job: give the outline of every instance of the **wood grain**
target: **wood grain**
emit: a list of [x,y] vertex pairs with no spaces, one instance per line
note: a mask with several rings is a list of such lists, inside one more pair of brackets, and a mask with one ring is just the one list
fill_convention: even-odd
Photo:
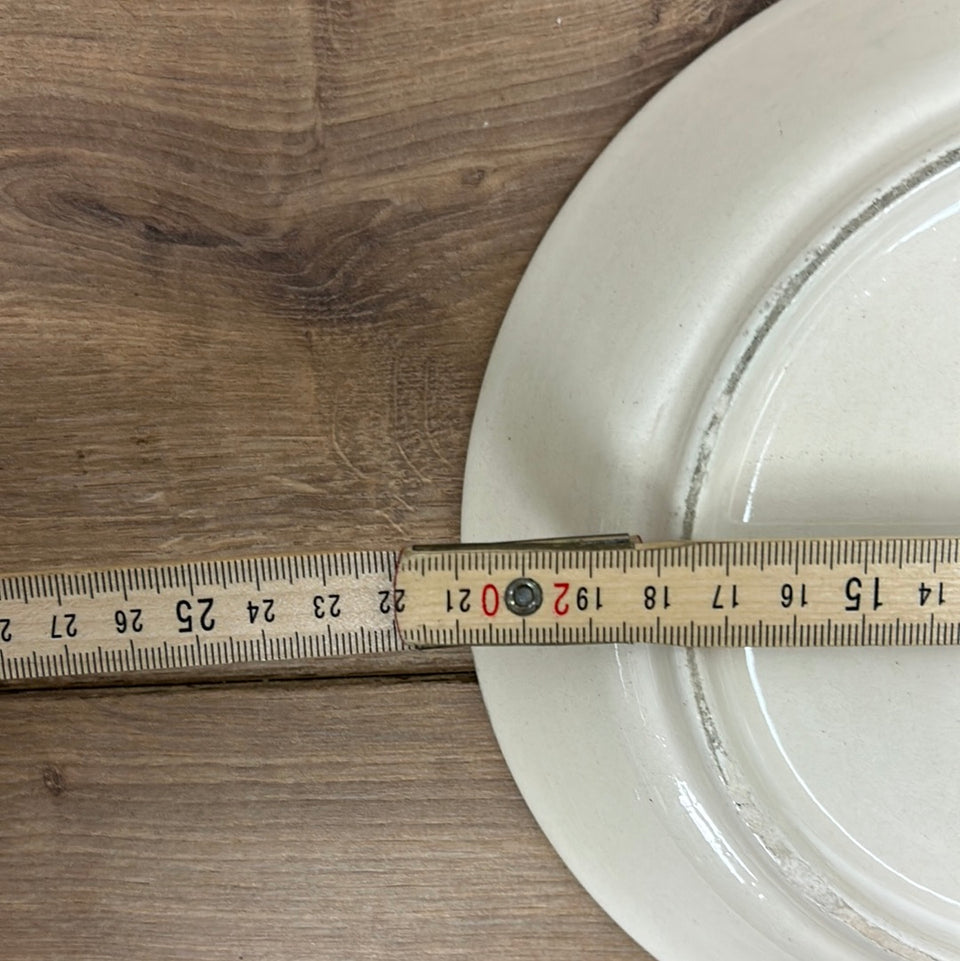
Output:
[[0,475],[4,544],[20,566],[109,563],[254,550],[340,549],[455,536],[459,488],[473,407],[495,330],[535,245],[564,198],[605,143],[660,84],[758,3],[663,2],[594,4],[373,2],[282,5],[234,0],[194,5],[83,3],[3,9],[0,180],[0,263],[4,376],[0,382],[0,441],[7,452]]
[[629,944],[556,864],[545,840],[537,833],[490,740],[473,684],[445,678],[407,683],[313,683],[298,685],[114,692],[92,696],[12,695],[0,700],[0,731],[22,747],[0,759],[0,875],[3,879],[3,955],[10,959],[93,958],[126,961],[131,957],[213,959],[539,957],[579,959],[586,943],[596,958],[636,956]]
[[[266,552],[383,547],[455,539],[469,427],[488,353],[501,317],[539,239],[578,178],[625,121],[682,66],[766,3],[755,0],[601,0],[597,3],[459,0],[156,1],[80,0],[41,4],[0,1],[0,566],[5,570],[89,567]],[[497,753],[472,675],[459,671],[450,678],[368,679],[2,695],[0,895],[4,958],[120,958],[644,957],[576,886],[528,816]]]

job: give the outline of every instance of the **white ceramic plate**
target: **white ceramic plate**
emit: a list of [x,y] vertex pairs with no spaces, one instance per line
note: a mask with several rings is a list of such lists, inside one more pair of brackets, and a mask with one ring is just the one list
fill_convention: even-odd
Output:
[[[471,441],[463,513],[465,540],[632,530],[647,538],[960,531],[960,0],[784,0],[711,50],[653,100],[609,147],[571,198],[542,244],[513,302],[490,363]],[[712,652],[593,648],[476,652],[484,695],[507,761],[541,826],[582,883],[619,923],[662,961],[960,959],[960,650]]]

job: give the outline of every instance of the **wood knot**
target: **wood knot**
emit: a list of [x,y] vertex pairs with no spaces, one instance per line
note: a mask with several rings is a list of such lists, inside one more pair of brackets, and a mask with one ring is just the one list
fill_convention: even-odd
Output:
[[478,187],[485,179],[487,175],[486,169],[481,167],[476,167],[465,170],[461,173],[461,183],[466,186]]
[[66,791],[66,782],[62,771],[56,764],[48,763],[43,765],[41,772],[42,783],[47,791],[54,796],[60,796]]

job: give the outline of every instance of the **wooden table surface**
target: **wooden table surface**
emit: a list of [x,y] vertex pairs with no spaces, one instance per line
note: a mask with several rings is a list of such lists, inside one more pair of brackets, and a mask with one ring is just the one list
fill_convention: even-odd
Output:
[[[3,572],[457,539],[461,480],[470,424],[488,353],[515,287],[544,230],[589,164],[644,101],[697,54],[767,3],[756,0],[600,0],[593,2],[374,0],[24,3],[0,5],[0,537]],[[581,890],[539,832],[497,751],[468,657],[438,662],[394,656],[381,661],[296,666],[285,679],[245,673],[0,694],[0,948],[4,960],[506,958],[649,959]]]

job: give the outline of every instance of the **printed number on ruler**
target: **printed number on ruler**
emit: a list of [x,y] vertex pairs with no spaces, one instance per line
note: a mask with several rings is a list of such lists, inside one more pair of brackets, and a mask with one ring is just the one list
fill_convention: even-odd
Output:
[[359,552],[145,567],[76,574],[26,575],[0,578],[0,679],[67,674],[147,670],[248,661],[282,660],[401,649],[394,627],[395,614],[404,607],[403,590],[394,586],[395,552]]
[[791,646],[960,644],[960,541],[956,538],[863,538],[634,544],[626,548],[582,550],[476,549],[472,552],[414,551],[401,557],[399,581],[407,587],[408,613],[397,616],[401,628],[410,644],[424,647],[460,644],[539,644],[617,642],[665,643],[692,646]]

